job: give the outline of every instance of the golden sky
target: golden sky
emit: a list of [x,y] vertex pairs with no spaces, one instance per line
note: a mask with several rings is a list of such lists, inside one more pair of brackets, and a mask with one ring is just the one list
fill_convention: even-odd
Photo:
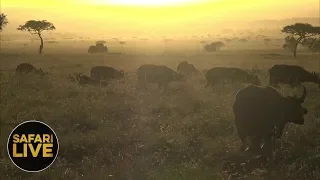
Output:
[[262,19],[278,19],[294,17],[319,17],[319,0],[148,0],[46,0],[0,0],[1,4],[1,11],[8,15],[9,22],[8,29],[12,30],[29,19],[45,19],[55,24],[58,31],[80,32],[86,34],[102,34],[123,35],[125,36],[151,34],[149,35],[186,34],[205,33],[210,31],[218,26],[222,28],[221,26],[228,28],[241,26],[244,21],[250,21]]

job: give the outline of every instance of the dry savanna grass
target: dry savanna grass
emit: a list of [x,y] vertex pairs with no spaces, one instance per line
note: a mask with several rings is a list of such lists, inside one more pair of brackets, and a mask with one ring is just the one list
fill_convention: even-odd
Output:
[[[276,163],[271,165],[263,165],[239,151],[240,143],[233,121],[232,105],[237,91],[247,84],[233,84],[217,85],[211,89],[204,89],[205,82],[202,76],[190,78],[186,83],[171,83],[167,90],[158,90],[151,84],[146,87],[137,86],[135,72],[136,68],[145,63],[164,64],[174,69],[183,60],[187,60],[201,70],[216,66],[232,66],[250,70],[254,68],[265,86],[268,82],[267,69],[277,63],[298,64],[312,71],[318,70],[318,54],[298,54],[297,60],[293,59],[291,54],[257,51],[228,51],[212,54],[202,54],[186,56],[177,54],[159,55],[129,55],[47,54],[42,56],[27,54],[0,54],[1,69],[0,140],[0,179],[22,179],[26,180],[61,179],[71,180],[80,179],[141,180],[145,179],[162,180],[253,179],[301,179],[316,180],[320,178],[320,92],[315,84],[306,84],[308,93],[304,106],[308,108],[309,113],[303,126],[290,124],[286,127],[283,139],[277,143]],[[22,122],[31,118],[45,122],[55,130],[60,142],[60,151],[54,164],[48,169],[39,173],[26,173],[15,167],[8,157],[6,147],[7,139],[13,127]],[[126,71],[126,83],[112,82],[107,87],[81,86],[67,79],[69,74],[81,72],[88,75],[92,65],[108,65]],[[14,75],[15,66],[23,62],[28,62],[50,74],[41,78],[31,74],[22,76]],[[284,94],[301,93],[299,88],[293,90],[284,86],[279,91]]]

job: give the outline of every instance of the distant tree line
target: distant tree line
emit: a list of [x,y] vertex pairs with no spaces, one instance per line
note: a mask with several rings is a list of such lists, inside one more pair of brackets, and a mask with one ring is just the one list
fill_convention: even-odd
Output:
[[[282,48],[289,50],[293,52],[293,56],[296,57],[298,44],[300,44],[307,48],[313,52],[320,52],[320,26],[313,26],[307,23],[294,23],[296,24],[286,26],[280,31],[290,35],[285,37],[285,43]],[[36,35],[40,38],[39,54],[42,54],[44,46],[44,41],[42,36],[42,32],[56,29],[52,23],[45,20],[29,20],[24,24],[19,26],[16,30],[24,31],[28,31],[31,35]],[[104,45],[105,41],[97,41],[95,46],[90,46],[88,50],[89,53],[104,52],[108,52],[108,48]],[[225,46],[224,42],[218,41],[207,44],[204,45],[204,50],[208,52],[214,52],[220,50],[220,48]],[[0,13],[0,33],[8,23],[7,15]],[[268,44],[270,41],[269,37],[264,39],[265,44]],[[248,40],[244,38],[238,40],[241,42],[247,42]],[[124,41],[119,43],[123,46],[125,43]],[[231,42],[231,39],[226,39],[227,42]],[[206,41],[203,41],[202,44]]]

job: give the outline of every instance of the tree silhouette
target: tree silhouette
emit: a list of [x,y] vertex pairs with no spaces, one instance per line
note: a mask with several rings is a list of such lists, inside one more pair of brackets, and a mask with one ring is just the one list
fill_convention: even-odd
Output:
[[303,39],[317,35],[320,35],[320,27],[315,27],[310,24],[306,23],[296,23],[292,25],[288,25],[282,28],[284,29],[280,30],[284,33],[291,34],[291,36],[295,37],[296,40],[294,46],[293,53],[294,57],[296,57],[297,47],[298,45]]
[[96,45],[94,46],[90,46],[88,50],[88,53],[107,53],[108,51],[108,50],[107,46],[103,45],[107,42],[103,40],[99,40],[101,41],[96,41]]
[[38,35],[40,39],[41,44],[40,45],[39,50],[39,54],[42,54],[43,46],[44,48],[43,43],[42,32],[45,31],[50,30],[54,30],[56,29],[54,25],[52,23],[45,20],[40,21],[32,20],[28,20],[24,25],[20,25],[17,29],[17,30],[26,31],[30,32],[32,35]]
[[[314,41],[308,46],[311,51],[314,52],[319,52],[320,54],[320,39],[314,39]],[[319,61],[319,66],[320,64],[320,59]],[[320,71],[320,68],[319,69]]]
[[219,41],[215,42],[210,43],[212,44],[206,44],[204,47],[205,51],[210,52],[214,52],[220,50],[220,48],[225,46],[225,44],[223,42]]
[[291,36],[287,36],[285,39],[285,44],[282,46],[283,48],[292,52],[294,52],[294,51],[296,40],[295,38]]
[[300,43],[304,46],[307,47],[310,51],[315,52],[320,52],[320,38],[306,38]]
[[4,27],[8,24],[8,21],[6,15],[3,13],[1,13],[0,16],[0,33],[2,31]]

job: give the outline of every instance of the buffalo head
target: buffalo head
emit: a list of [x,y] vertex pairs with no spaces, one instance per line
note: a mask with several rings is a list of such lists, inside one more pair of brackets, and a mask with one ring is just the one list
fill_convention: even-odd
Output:
[[302,107],[302,104],[306,98],[307,92],[305,87],[303,87],[303,93],[301,97],[289,97],[285,98],[285,102],[284,106],[285,108],[285,119],[289,122],[290,122],[301,125],[304,124],[304,114],[305,116],[308,112],[308,110],[306,108]]

